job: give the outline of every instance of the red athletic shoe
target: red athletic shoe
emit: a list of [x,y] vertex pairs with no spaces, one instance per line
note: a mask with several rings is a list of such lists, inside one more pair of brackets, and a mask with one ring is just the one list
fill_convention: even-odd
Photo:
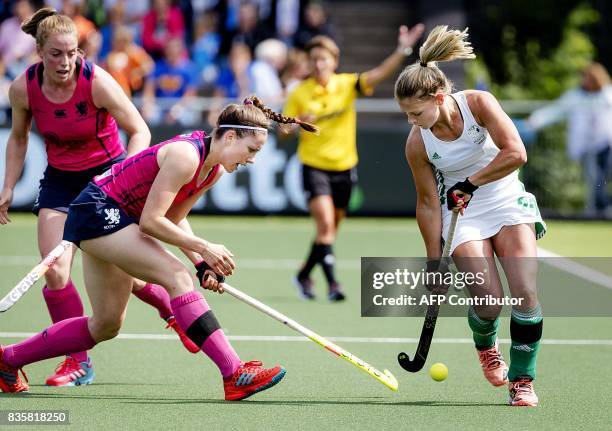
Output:
[[48,386],[78,386],[92,384],[95,378],[95,373],[90,359],[83,362],[79,362],[70,356],[66,356],[65,360],[63,361],[57,366],[54,374],[48,377],[45,383]]
[[539,401],[533,387],[533,383],[531,379],[520,379],[516,381],[509,382],[509,405],[514,406],[529,406],[533,407],[537,406]]
[[491,348],[484,350],[477,350],[485,378],[494,386],[501,386],[508,383],[508,368],[499,349],[497,340]]
[[[27,384],[28,380],[23,370],[12,367],[5,363],[2,358],[3,350],[0,345],[0,391],[5,392],[14,393],[28,391],[29,385]],[[18,373],[19,369],[26,381],[26,383],[19,377]]]
[[167,321],[166,329],[170,328],[176,332],[180,340],[186,349],[191,353],[197,353],[201,350],[185,333],[179,325],[176,320],[174,316],[171,316]]
[[252,361],[241,364],[232,376],[224,380],[225,400],[232,401],[236,401],[244,399],[256,393],[269,388],[277,384],[284,376],[286,371],[283,367],[277,366],[270,369],[266,369],[262,367],[262,362],[258,361]]

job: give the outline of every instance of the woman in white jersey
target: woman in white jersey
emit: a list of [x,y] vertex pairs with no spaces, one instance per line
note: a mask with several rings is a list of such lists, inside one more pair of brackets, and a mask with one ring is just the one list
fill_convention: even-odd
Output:
[[527,160],[524,146],[514,125],[491,93],[472,90],[451,94],[452,85],[435,62],[475,58],[467,38],[467,31],[448,30],[446,26],[438,26],[432,30],[419,52],[420,60],[404,69],[395,84],[395,98],[413,126],[406,144],[406,156],[412,171],[417,193],[417,220],[426,248],[429,268],[437,268],[453,209],[462,213],[454,238],[451,253],[460,270],[466,272],[483,272],[488,275],[484,285],[470,287],[470,295],[480,297],[488,295],[501,299],[504,294],[493,256],[499,257],[513,297],[522,298],[521,305],[512,308],[510,364],[508,368],[499,350],[497,336],[501,306],[475,306],[469,309],[468,319],[485,377],[494,386],[509,385],[511,405],[534,406],[539,402],[532,384],[535,377],[535,366],[542,330],[542,313],[536,291],[537,255],[535,241],[546,232],[534,196],[526,192],[516,172]]

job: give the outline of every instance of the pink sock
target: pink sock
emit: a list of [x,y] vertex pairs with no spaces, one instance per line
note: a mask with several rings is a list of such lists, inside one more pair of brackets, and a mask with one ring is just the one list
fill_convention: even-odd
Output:
[[64,320],[54,324],[42,332],[24,341],[4,347],[2,358],[4,362],[13,367],[18,368],[31,363],[63,355],[75,351],[83,351],[91,348],[97,344],[92,338],[88,328],[88,317],[84,316]]
[[[209,356],[218,367],[221,373],[224,378],[231,376],[241,363],[240,359],[226,337],[222,329],[218,329],[209,335],[201,346],[204,353]],[[186,333],[194,321],[211,309],[210,308],[202,295],[198,292],[192,291],[175,298],[171,301],[172,309],[178,323]]]
[[[63,320],[76,317],[82,317],[84,313],[83,305],[80,296],[70,278],[67,283],[62,289],[56,290],[48,289],[46,285],[43,289],[43,295],[46,303],[53,323],[57,323]],[[69,353],[73,358],[79,362],[83,362],[87,361],[87,351],[81,351],[74,353]]]
[[166,290],[161,286],[155,284],[147,283],[142,289],[131,292],[141,300],[157,309],[161,318],[166,320],[173,315],[170,303],[170,297]]

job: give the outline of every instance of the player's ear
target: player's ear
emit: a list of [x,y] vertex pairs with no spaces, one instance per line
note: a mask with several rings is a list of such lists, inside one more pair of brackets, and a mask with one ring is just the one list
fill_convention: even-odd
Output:
[[445,97],[444,93],[439,92],[434,96],[436,105],[442,105],[444,102]]
[[237,140],[237,135],[235,131],[233,130],[228,130],[223,136],[224,142],[227,144],[231,144],[236,138]]

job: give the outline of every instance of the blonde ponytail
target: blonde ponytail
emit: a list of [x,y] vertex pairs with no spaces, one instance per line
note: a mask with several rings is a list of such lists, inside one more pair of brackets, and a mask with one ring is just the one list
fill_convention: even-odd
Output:
[[475,58],[471,44],[467,41],[468,33],[467,28],[462,31],[456,30],[451,30],[445,25],[435,27],[429,34],[425,42],[419,49],[419,60],[402,71],[395,84],[395,96],[397,100],[413,97],[425,97],[435,95],[437,91],[441,90],[445,93],[450,93],[452,89],[452,84],[437,66],[438,62],[450,61],[458,59],[471,59]]

